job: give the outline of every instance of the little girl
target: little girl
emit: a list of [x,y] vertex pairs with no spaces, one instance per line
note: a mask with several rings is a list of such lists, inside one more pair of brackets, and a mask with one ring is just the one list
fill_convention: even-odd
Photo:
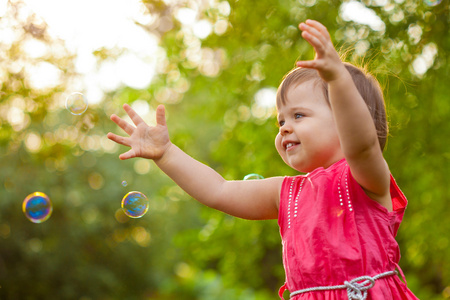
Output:
[[[342,63],[326,29],[320,22],[309,20],[299,25],[303,38],[313,46],[316,52],[315,60],[297,62],[298,67],[286,75],[278,90],[277,101],[279,132],[275,139],[275,146],[284,162],[296,170],[308,174],[291,177],[278,177],[249,181],[227,181],[214,170],[190,157],[170,141],[166,124],[164,105],[157,106],[155,126],[148,126],[131,107],[125,104],[124,108],[136,127],[115,115],[110,118],[130,136],[125,138],[108,132],[108,138],[132,149],[120,155],[120,159],[139,157],[149,158],[191,196],[206,205],[237,217],[248,219],[278,219],[283,244],[283,261],[286,274],[286,282],[279,292],[281,298],[285,290],[289,289],[291,299],[371,299],[376,300],[399,299],[418,299],[406,286],[404,276],[399,266],[400,253],[395,237],[406,207],[407,201],[392,177],[382,154],[387,134],[387,126],[383,96],[377,81],[354,66]],[[398,276],[397,269],[403,279],[403,283]]]

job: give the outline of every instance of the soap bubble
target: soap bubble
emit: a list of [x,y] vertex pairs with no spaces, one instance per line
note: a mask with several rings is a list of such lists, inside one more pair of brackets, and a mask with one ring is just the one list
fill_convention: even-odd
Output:
[[123,180],[125,181],[122,181],[122,186],[126,187],[128,185],[127,181]]
[[65,104],[67,109],[74,115],[80,115],[84,113],[87,110],[88,106],[88,102],[86,98],[83,94],[78,92],[75,92],[71,94],[66,98],[66,102]]
[[243,180],[253,180],[264,179],[264,177],[260,175],[255,173],[251,173],[251,174],[246,175]]
[[424,0],[425,4],[429,6],[435,6],[439,5],[442,1],[443,0]]
[[23,202],[22,209],[25,215],[31,222],[36,223],[41,223],[47,220],[51,216],[53,208],[51,202],[49,198],[46,194],[40,192],[36,192],[27,196]]
[[139,218],[143,216],[148,210],[149,206],[149,202],[147,197],[142,193],[135,191],[133,191],[128,193],[123,197],[122,201],[121,206],[124,212],[128,217],[135,218]]

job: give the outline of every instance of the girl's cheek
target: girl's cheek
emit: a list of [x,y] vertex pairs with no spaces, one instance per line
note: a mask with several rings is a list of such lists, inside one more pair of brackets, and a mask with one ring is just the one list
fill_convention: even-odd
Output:
[[281,144],[281,135],[279,134],[278,133],[275,139],[275,145],[276,149],[280,156],[283,156],[283,151],[282,153],[283,148]]
[[278,133],[275,138],[275,145],[278,151],[279,146],[281,143],[281,137],[280,133]]

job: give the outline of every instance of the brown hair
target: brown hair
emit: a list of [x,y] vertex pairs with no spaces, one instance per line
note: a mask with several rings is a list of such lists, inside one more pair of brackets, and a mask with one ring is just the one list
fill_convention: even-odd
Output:
[[[379,142],[382,151],[384,150],[387,139],[388,131],[388,126],[386,114],[385,104],[382,91],[379,83],[372,75],[361,69],[348,63],[344,63],[346,68],[350,74],[356,87],[368,107],[376,128]],[[314,80],[316,83],[322,90],[326,99],[329,104],[328,87],[326,82],[322,80],[318,73],[315,69],[299,68],[295,68],[285,75],[282,82],[279,87],[277,93],[277,106],[279,106],[286,103],[287,92],[291,87],[296,86],[307,81]]]

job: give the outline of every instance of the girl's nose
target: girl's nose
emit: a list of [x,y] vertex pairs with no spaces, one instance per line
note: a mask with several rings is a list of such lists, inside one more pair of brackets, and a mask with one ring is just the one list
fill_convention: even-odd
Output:
[[280,128],[280,134],[285,135],[283,134],[288,134],[292,132],[292,128],[288,123],[284,123]]

